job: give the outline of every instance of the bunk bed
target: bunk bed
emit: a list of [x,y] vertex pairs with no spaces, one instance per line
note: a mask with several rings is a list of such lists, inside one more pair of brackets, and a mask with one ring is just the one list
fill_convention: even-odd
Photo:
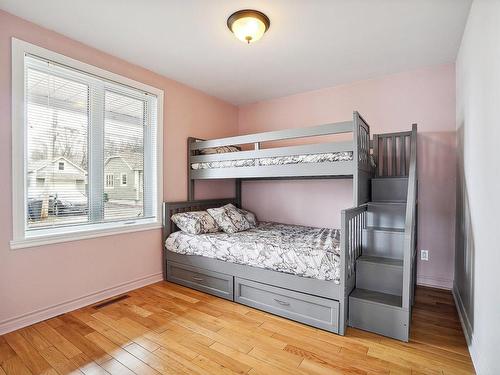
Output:
[[[370,153],[370,128],[358,112],[353,112],[353,120],[305,128],[275,131],[209,140],[188,138],[188,202],[164,202],[164,219],[163,243],[175,236],[176,240],[171,240],[163,252],[164,279],[320,328],[343,335],[346,329],[348,296],[355,286],[355,263],[361,252],[361,232],[366,222],[366,208],[359,207],[370,200],[370,182],[375,170]],[[342,227],[339,231],[331,230],[326,234],[317,228],[291,226],[276,228],[270,223],[263,223],[245,235],[253,243],[258,242],[266,230],[283,230],[280,242],[293,242],[293,231],[300,231],[316,243],[314,235],[334,241],[333,251],[323,272],[310,274],[268,267],[264,264],[246,264],[237,260],[229,261],[224,257],[196,255],[176,248],[182,241],[177,227],[171,219],[172,215],[182,212],[201,211],[230,204],[241,207],[241,181],[255,179],[309,179],[314,178],[353,178],[353,208],[342,212]],[[235,198],[225,199],[195,200],[195,180],[235,179]],[[349,141],[282,145],[278,143],[338,134],[353,135]],[[185,237],[184,242],[208,241],[227,244],[236,248],[239,240],[234,236],[214,233],[195,238]],[[261,248],[266,246],[261,243],[256,246]]]

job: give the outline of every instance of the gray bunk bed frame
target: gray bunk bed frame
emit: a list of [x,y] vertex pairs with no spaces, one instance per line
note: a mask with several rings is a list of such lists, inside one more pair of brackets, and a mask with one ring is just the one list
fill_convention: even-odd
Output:
[[[358,112],[354,112],[352,121],[343,122],[304,128],[275,131],[209,140],[188,138],[188,202],[164,202],[163,227],[163,244],[169,235],[179,229],[169,218],[176,213],[203,210],[231,203],[241,208],[241,180],[254,179],[301,179],[324,178],[353,178],[353,208],[342,211],[340,258],[341,262],[340,283],[298,276],[281,272],[227,262],[201,256],[179,254],[163,249],[164,279],[170,281],[332,332],[344,335],[347,326],[349,294],[355,286],[355,261],[361,254],[362,231],[366,222],[366,208],[362,205],[370,199],[370,182],[375,172],[370,160],[370,127]],[[192,170],[191,163],[326,153],[332,152],[353,152],[351,161],[324,162],[267,166],[251,166]],[[195,200],[195,181],[205,179],[235,179],[235,198],[200,200]],[[331,142],[281,147],[261,148],[261,143],[352,132],[352,141]],[[212,147],[253,144],[253,150],[199,156],[198,150]]]

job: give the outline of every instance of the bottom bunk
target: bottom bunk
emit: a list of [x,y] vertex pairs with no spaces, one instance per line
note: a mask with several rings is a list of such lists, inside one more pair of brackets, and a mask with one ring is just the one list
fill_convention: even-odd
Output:
[[174,213],[198,211],[237,202],[230,199],[166,203],[164,214],[164,276],[166,280],[205,292],[335,333],[344,334],[346,325],[348,296],[354,286],[355,275],[350,258],[355,254],[343,250],[341,234],[339,230],[270,223],[264,222],[252,229],[230,234],[222,232],[199,234],[191,234],[180,231],[170,219]]
[[179,231],[171,234],[167,239],[165,245],[166,249],[172,252],[188,255],[198,255],[223,261],[283,272],[299,276],[323,280],[331,280],[338,285],[340,281],[340,231],[335,229],[317,228],[267,222],[261,222],[254,228],[230,234],[223,232],[200,234],[192,234]]

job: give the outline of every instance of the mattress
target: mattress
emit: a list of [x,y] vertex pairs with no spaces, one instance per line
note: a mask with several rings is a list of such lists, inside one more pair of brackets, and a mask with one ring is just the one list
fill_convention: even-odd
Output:
[[180,231],[172,233],[167,239],[165,245],[166,249],[179,254],[203,256],[229,262],[246,265],[322,280],[330,280],[339,285],[340,277],[340,231],[336,229],[317,228],[265,222],[261,222],[256,228],[232,234],[221,232],[197,235],[190,234]]
[[334,153],[325,153],[301,155],[271,157],[248,159],[232,160],[218,161],[194,163],[190,164],[193,170],[205,169],[220,168],[259,166],[284,165],[290,164],[313,163],[348,161],[353,160],[353,152],[336,152]]

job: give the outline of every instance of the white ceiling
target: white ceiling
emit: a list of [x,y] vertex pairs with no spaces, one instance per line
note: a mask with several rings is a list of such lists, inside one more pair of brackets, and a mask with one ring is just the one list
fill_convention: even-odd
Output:
[[[0,0],[0,8],[89,45],[189,85],[234,104],[243,104],[408,70],[420,67],[454,62],[472,0],[206,0],[88,0],[82,1],[54,0]],[[253,8],[265,12],[271,20],[271,28],[261,40],[251,45],[246,45],[235,38],[226,27],[226,19],[232,12],[244,8]]]

